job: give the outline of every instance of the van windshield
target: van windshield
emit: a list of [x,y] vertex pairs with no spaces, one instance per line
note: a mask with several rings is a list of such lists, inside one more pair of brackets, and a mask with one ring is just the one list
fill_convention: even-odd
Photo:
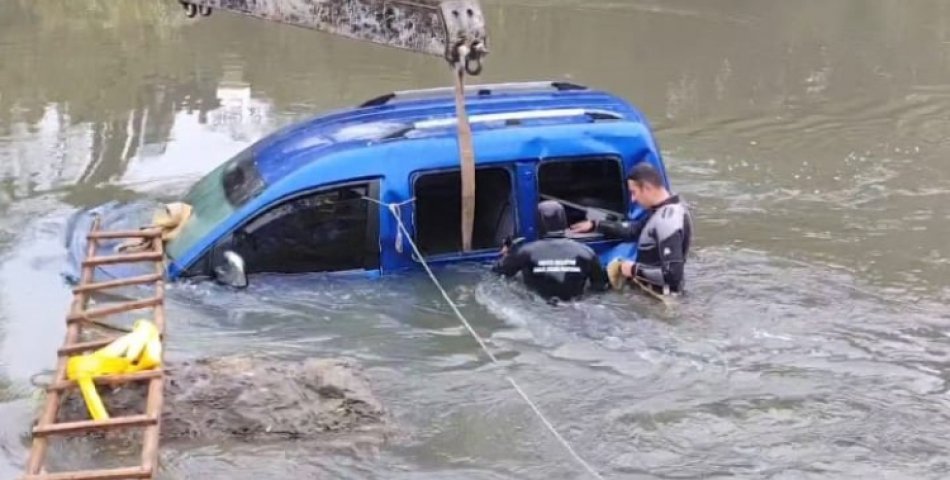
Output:
[[257,196],[264,190],[265,184],[257,168],[254,144],[218,167],[196,183],[182,200],[193,207],[192,214],[177,238],[170,242],[167,247],[167,255],[174,260],[192,248],[214,228],[227,218],[236,210]]

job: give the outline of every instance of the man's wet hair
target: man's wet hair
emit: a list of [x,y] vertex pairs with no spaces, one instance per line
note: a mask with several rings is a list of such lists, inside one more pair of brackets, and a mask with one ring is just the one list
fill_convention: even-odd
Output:
[[632,168],[628,174],[627,179],[634,182],[640,186],[647,184],[657,187],[665,187],[663,179],[659,171],[650,164],[646,162],[641,162]]

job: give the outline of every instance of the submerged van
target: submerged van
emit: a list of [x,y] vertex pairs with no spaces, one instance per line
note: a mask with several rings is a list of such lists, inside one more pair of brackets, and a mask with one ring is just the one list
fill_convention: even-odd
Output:
[[[284,128],[258,141],[201,178],[180,201],[190,204],[193,212],[176,237],[166,244],[167,279],[214,278],[226,267],[251,276],[257,273],[344,272],[376,275],[421,267],[393,215],[398,215],[429,264],[495,259],[507,238],[537,238],[536,207],[540,200],[552,198],[564,202],[571,224],[593,213],[637,217],[645,212],[630,202],[625,180],[626,172],[639,162],[650,162],[666,177],[666,170],[648,122],[635,107],[609,93],[566,82],[534,82],[469,86],[466,90],[466,103],[472,131],[476,168],[476,209],[471,251],[461,251],[461,184],[453,88],[394,92],[369,100],[356,107],[329,113]],[[122,205],[114,202],[77,213],[70,221],[66,244],[71,264],[66,277],[77,279],[93,215],[100,215],[102,229],[135,229],[148,223],[156,205],[148,201]],[[615,256],[631,257],[636,247],[593,234],[580,236],[606,261]],[[101,266],[97,276],[118,277],[144,273],[134,265]],[[100,251],[115,249],[115,243],[102,242]]]

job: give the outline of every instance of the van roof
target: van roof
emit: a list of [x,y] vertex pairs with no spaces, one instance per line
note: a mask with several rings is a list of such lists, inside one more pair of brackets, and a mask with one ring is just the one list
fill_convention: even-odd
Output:
[[[414,141],[426,138],[442,138],[455,135],[455,108],[453,87],[393,92],[369,100],[357,106],[327,113],[289,126],[266,137],[251,147],[259,170],[265,182],[272,183],[327,155],[382,142]],[[614,95],[575,84],[554,81],[475,85],[466,87],[466,108],[475,136],[480,131],[524,125],[587,123],[614,120],[645,123],[642,114],[625,101]]]

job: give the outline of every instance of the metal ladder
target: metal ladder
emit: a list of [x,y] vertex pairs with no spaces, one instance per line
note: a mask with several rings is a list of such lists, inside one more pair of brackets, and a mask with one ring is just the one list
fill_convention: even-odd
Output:
[[[67,358],[103,347],[115,340],[118,336],[105,336],[89,341],[79,342],[84,327],[111,327],[101,320],[109,316],[132,311],[151,308],[155,325],[164,339],[165,316],[164,303],[165,292],[163,255],[164,249],[159,228],[125,231],[99,231],[100,220],[96,218],[87,237],[88,243],[79,284],[73,289],[73,297],[67,321],[67,331],[63,345],[58,351],[58,362],[54,378],[48,387],[44,410],[32,431],[33,440],[25,475],[20,480],[64,480],[153,479],[157,470],[158,452],[164,383],[163,369],[158,369],[130,374],[104,376],[94,380],[97,385],[119,385],[134,382],[149,382],[145,410],[143,414],[115,417],[100,421],[90,420],[63,422],[57,422],[61,400],[66,392],[79,389],[77,383],[66,379]],[[86,433],[94,430],[144,428],[142,439],[141,464],[133,467],[47,473],[44,467],[50,437]],[[89,308],[90,294],[119,287],[151,284],[155,285],[155,293],[153,297]],[[102,265],[154,262],[155,274],[99,282],[94,281],[95,268]],[[141,239],[149,243],[150,249],[136,253],[96,256],[96,250],[100,239]]]

